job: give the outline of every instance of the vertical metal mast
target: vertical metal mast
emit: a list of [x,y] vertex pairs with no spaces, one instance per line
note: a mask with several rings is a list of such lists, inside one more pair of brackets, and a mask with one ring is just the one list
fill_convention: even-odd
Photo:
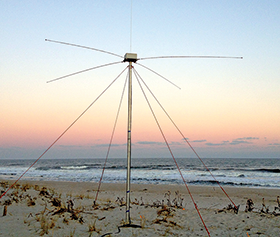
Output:
[[129,62],[129,71],[128,92],[128,116],[127,137],[127,171],[126,192],[126,225],[130,225],[131,224],[130,213],[130,190],[131,170],[131,137],[132,117],[132,67],[133,69],[132,63],[137,61],[137,54],[127,53],[124,58],[123,62]]
[[129,73],[128,92],[128,121],[127,140],[127,174],[126,193],[126,224],[131,224],[130,215],[130,189],[131,169],[131,134],[132,114],[132,62],[129,62]]

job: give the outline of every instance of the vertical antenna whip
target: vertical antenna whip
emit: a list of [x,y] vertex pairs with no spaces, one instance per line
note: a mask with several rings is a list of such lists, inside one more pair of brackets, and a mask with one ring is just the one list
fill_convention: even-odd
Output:
[[133,0],[131,0],[131,10],[130,25],[130,52],[132,52],[132,4]]

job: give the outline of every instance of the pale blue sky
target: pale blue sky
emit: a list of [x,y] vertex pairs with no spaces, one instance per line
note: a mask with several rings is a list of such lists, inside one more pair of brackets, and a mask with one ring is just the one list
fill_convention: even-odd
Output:
[[[133,1],[132,50],[140,57],[167,55],[210,55],[243,56],[244,60],[191,59],[169,60],[147,60],[142,63],[168,78],[183,89],[179,90],[142,68],[137,68],[187,137],[193,141],[198,153],[205,157],[280,157],[280,79],[280,1],[274,1],[148,1]],[[94,66],[119,60],[119,58],[93,51],[46,42],[45,38],[88,46],[113,52],[122,55],[130,51],[130,0],[115,1],[17,1],[0,1],[0,78],[1,122],[0,158],[10,158],[36,156],[48,146],[116,76],[126,65],[114,66],[90,72],[49,84],[44,83],[57,77]],[[144,130],[141,138],[134,140],[135,144],[142,144],[150,140],[159,146],[135,148],[135,156],[168,156],[162,150],[160,138],[149,134],[147,140],[143,138]],[[102,156],[104,150],[91,149],[102,145],[87,141],[78,144],[80,148],[70,152],[74,156]],[[109,103],[110,99],[118,101],[114,96],[118,92],[113,92],[100,102],[98,116],[104,112],[113,118],[115,114],[114,106]],[[54,147],[53,156],[68,157],[70,150]],[[74,140],[61,140],[60,147],[73,146]],[[134,104],[142,109],[143,101],[138,100],[138,94],[136,90]],[[177,155],[183,157],[192,155],[176,147]],[[170,143],[180,142],[180,137],[176,138],[172,135]],[[141,111],[134,116],[140,116],[146,113]],[[116,151],[116,156],[123,156],[121,152]],[[100,142],[106,144],[109,139],[105,139]],[[258,138],[248,141],[249,137]],[[123,144],[120,140],[115,144]],[[123,87],[121,82],[118,87]]]

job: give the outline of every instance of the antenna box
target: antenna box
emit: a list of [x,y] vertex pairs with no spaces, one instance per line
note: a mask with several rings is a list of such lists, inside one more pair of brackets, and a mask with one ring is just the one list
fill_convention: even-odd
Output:
[[124,57],[124,60],[122,61],[127,62],[134,62],[134,64],[137,60],[137,54],[133,53],[126,53]]

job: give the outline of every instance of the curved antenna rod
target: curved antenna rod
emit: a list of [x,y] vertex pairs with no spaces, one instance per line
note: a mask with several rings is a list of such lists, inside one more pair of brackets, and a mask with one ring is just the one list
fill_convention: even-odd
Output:
[[148,70],[149,70],[159,76],[173,85],[179,89],[181,89],[181,88],[169,80],[158,73],[151,69],[141,64],[137,63],[137,65],[139,65],[147,69]]
[[154,59],[161,59],[176,58],[221,58],[236,59],[243,59],[243,57],[237,57],[221,56],[154,56],[156,57],[151,57],[139,58],[138,60]]
[[90,68],[80,71],[73,73],[60,77],[47,81],[47,83],[53,82],[61,79],[75,75],[88,71],[99,68],[112,65],[124,62],[122,61],[118,61],[120,62],[115,62],[101,65],[94,67]]
[[94,48],[80,45],[70,43],[58,41],[47,39],[44,40],[46,41],[56,43],[67,45],[72,46],[83,48],[92,50],[100,52],[105,53],[116,56],[122,58],[123,58],[123,56],[107,51]]

